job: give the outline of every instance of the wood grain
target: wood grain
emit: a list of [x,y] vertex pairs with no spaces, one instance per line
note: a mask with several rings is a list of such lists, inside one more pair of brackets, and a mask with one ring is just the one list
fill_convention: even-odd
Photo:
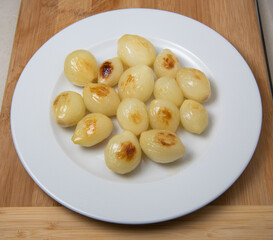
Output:
[[42,207],[0,208],[0,239],[73,239],[99,239],[103,240],[108,239],[170,239],[200,239],[204,240],[211,239],[260,239],[258,240],[272,239],[273,233],[273,206],[208,206],[183,218],[162,223],[146,225],[121,225],[102,222],[82,216],[62,207]]
[[45,194],[32,180],[24,169],[14,148],[10,129],[10,109],[13,92],[18,79],[24,67],[34,53],[52,36],[67,26],[79,20],[94,14],[114,9],[127,8],[132,7],[161,9],[179,13],[197,20],[207,25],[222,35],[233,44],[246,60],[254,74],[261,93],[263,108],[263,122],[260,140],[254,155],[249,165],[242,175],[230,189],[211,204],[218,205],[273,205],[273,152],[272,148],[273,136],[273,106],[257,18],[254,0],[183,0],[179,1],[171,0],[154,1],[150,0],[136,0],[132,1],[120,0],[116,1],[112,0],[107,1],[99,0],[80,0],[76,1],[68,0],[22,0],[6,86],[0,118],[0,174],[1,178],[0,185],[0,207],[45,206],[55,206],[59,204]]

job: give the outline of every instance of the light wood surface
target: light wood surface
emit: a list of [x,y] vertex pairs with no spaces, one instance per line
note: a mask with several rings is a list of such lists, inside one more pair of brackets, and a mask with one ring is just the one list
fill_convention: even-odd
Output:
[[108,239],[166,239],[170,240],[177,239],[198,239],[202,240],[213,239],[249,239],[265,239],[272,240],[273,232],[273,206],[208,206],[196,212],[179,219],[166,222],[148,225],[121,225],[102,222],[82,216],[62,207],[38,207],[4,208],[0,209],[0,235],[0,239],[72,239],[99,239],[103,240]]
[[[273,105],[257,17],[254,0],[163,0],[159,1],[145,0],[136,0],[132,1],[122,0],[117,1],[111,0],[107,1],[99,0],[80,0],[76,1],[68,0],[22,0],[6,86],[0,118],[0,206],[1,210],[0,221],[7,218],[17,218],[16,213],[24,216],[24,211],[36,215],[41,209],[41,215],[55,211],[61,215],[63,209],[53,208],[17,208],[21,207],[48,207],[60,205],[44,193],[32,180],[24,169],[14,148],[10,128],[10,109],[13,92],[18,79],[24,67],[34,53],[52,36],[67,26],[79,20],[92,15],[114,9],[137,7],[142,8],[153,8],[171,11],[193,18],[207,25],[218,32],[234,45],[248,63],[255,77],[260,90],[263,107],[263,121],[261,135],[258,145],[250,163],[239,179],[234,183],[232,187],[210,205],[238,205],[236,214],[240,215],[240,205],[260,205],[261,210],[263,205],[267,206],[272,219],[273,191],[273,152],[272,148],[273,138]],[[160,226],[169,226],[174,239],[176,233],[188,227],[183,218],[172,221],[173,225],[169,224]],[[109,225],[95,221],[95,230],[100,237],[100,232],[109,228]],[[150,228],[151,239],[158,234],[155,228]],[[193,219],[199,222],[198,211]],[[87,218],[77,217],[84,224]],[[117,227],[114,231],[122,231],[122,227]],[[258,217],[259,207],[257,212],[250,207]],[[136,234],[133,228],[128,233]],[[244,216],[252,217],[251,213]],[[221,208],[214,207],[215,211]],[[193,228],[198,229],[198,224]],[[94,223],[91,221],[85,224]],[[206,216],[211,215],[207,212]]]

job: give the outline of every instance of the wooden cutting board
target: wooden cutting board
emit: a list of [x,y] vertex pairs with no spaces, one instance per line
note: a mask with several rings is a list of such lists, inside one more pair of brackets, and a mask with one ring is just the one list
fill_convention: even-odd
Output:
[[[194,19],[207,25],[219,33],[234,45],[248,63],[256,79],[261,95],[263,107],[263,123],[259,143],[249,165],[239,179],[220,197],[211,203],[208,211],[214,216],[212,221],[206,217],[207,224],[223,224],[226,216],[222,211],[216,212],[222,207],[231,213],[243,214],[241,209],[249,207],[252,211],[243,211],[245,218],[257,216],[260,222],[269,223],[267,218],[273,219],[272,209],[273,203],[273,152],[272,148],[273,138],[273,105],[263,48],[254,0],[164,0],[160,1],[144,0],[127,1],[81,0],[76,1],[68,0],[22,0],[13,48],[0,118],[0,239],[2,230],[6,233],[8,228],[1,227],[3,222],[10,223],[9,232],[16,231],[16,226],[24,221],[24,216],[34,222],[51,219],[47,214],[54,210],[57,215],[68,214],[66,209],[61,207],[53,208],[48,208],[60,205],[44,193],[32,180],[23,167],[14,148],[10,128],[10,107],[15,86],[24,67],[34,53],[51,37],[62,29],[79,20],[92,15],[114,9],[138,7],[139,8],[153,8],[176,12]],[[95,225],[94,231],[107,232],[110,225],[85,218],[76,218],[77,214],[72,214],[68,225],[67,230],[76,223]],[[163,222],[161,226],[171,227],[173,235],[184,225],[184,218],[172,221],[172,225]],[[194,218],[190,218],[196,229],[200,227],[198,216],[202,217],[202,210],[194,213]],[[235,227],[234,223],[240,221],[236,218],[226,227],[231,229]],[[260,215],[260,208],[269,215],[263,219]],[[156,234],[149,237],[159,237],[156,228],[148,228]],[[124,228],[116,227],[114,231],[118,235]],[[201,227],[199,232],[201,237],[207,229]],[[270,231],[265,231],[263,236],[269,236]],[[130,232],[136,235],[138,227]],[[266,229],[265,225],[260,225],[261,229]],[[14,221],[19,215],[21,220]],[[247,229],[251,229],[251,223]],[[7,234],[4,239],[8,239]],[[218,207],[214,205],[222,205]],[[24,238],[24,234],[20,237]]]

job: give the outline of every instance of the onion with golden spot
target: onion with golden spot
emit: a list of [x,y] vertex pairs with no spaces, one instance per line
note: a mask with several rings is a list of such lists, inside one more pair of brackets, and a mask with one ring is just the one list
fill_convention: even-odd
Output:
[[173,162],[183,157],[185,151],[185,147],[180,139],[175,133],[166,130],[162,130],[154,129],[148,131],[142,132],[141,136],[140,137],[140,144],[141,148],[146,155],[147,157],[156,162],[161,163],[168,163]]
[[153,70],[149,67],[147,65],[141,64],[130,68],[123,72],[118,84],[118,93],[121,99],[130,98],[136,98],[140,100],[141,101],[146,102],[151,96],[153,92],[154,86],[154,79]]
[[175,54],[170,50],[168,49],[164,49],[163,51],[158,54],[155,60],[154,65],[154,69],[155,73],[158,78],[163,77],[175,78],[177,72],[180,68],[180,64],[179,60]]
[[111,133],[113,129],[113,124],[110,118],[100,113],[91,113],[87,115],[80,121],[79,121],[77,125],[74,133],[72,137],[72,141],[76,144],[87,147],[90,147],[95,145],[107,138]]
[[154,99],[150,104],[149,108],[148,113],[150,124],[153,129],[159,129],[168,130],[174,132],[176,131],[179,125],[180,121],[179,109],[172,103],[166,100],[160,99]]
[[64,127],[70,127],[76,125],[84,116],[86,112],[85,104],[81,95],[75,92],[71,91],[65,91],[61,93],[54,99],[52,106],[52,110],[55,121],[61,126]]
[[93,82],[97,79],[98,71],[98,64],[96,59],[93,55],[93,54],[86,50],[78,50],[71,52],[66,58],[64,64],[64,73],[67,79],[73,84],[77,86],[83,87],[88,84],[88,83]]
[[106,147],[104,152],[105,160],[107,167],[113,171],[119,174],[124,174],[128,173],[132,171],[140,164],[141,160],[141,149],[137,138],[131,131],[125,131],[111,138],[108,143]]
[[112,87],[116,85],[118,82],[123,72],[123,65],[120,59],[121,58],[116,57],[105,61],[101,64],[99,68],[98,81],[99,83],[103,83],[108,85]]
[[139,135],[142,132],[148,129],[149,124],[149,120],[146,105],[142,102],[139,100],[135,98],[127,98],[122,101],[119,106],[117,112],[117,119],[120,126],[125,130],[129,130],[135,134],[135,135]]
[[83,99],[87,109],[91,112],[95,112],[104,114],[107,116],[114,116],[120,103],[120,101],[119,97],[114,88],[102,83],[90,83],[84,88],[83,93]]

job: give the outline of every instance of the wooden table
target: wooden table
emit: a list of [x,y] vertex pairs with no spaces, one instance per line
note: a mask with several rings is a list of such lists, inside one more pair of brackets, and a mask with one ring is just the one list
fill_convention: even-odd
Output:
[[[152,239],[175,239],[180,238],[193,239],[273,239],[273,152],[272,148],[273,138],[273,105],[263,48],[254,0],[164,0],[160,1],[144,0],[127,1],[81,0],[76,1],[70,0],[22,0],[5,92],[0,119],[0,239],[13,239],[17,238],[30,239],[83,239],[91,237],[98,239],[123,239],[127,238],[134,239],[140,237]],[[207,206],[189,215],[170,221],[156,224],[141,226],[129,226],[106,223],[84,217],[73,212],[61,206],[42,191],[33,181],[24,169],[14,148],[10,129],[10,109],[13,92],[18,79],[25,65],[42,44],[55,34],[72,23],[89,16],[110,10],[131,7],[161,9],[179,13],[197,20],[207,25],[218,32],[234,45],[246,60],[254,74],[261,93],[263,108],[263,121],[260,139],[253,158],[245,171],[232,187],[216,200]]]

